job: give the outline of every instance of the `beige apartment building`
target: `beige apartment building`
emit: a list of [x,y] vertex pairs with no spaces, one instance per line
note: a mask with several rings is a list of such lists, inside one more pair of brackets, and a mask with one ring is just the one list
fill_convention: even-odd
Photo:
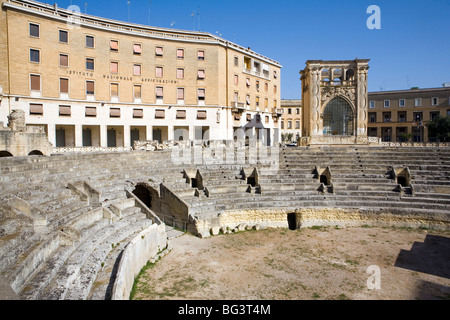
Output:
[[368,127],[368,135],[381,138],[382,141],[403,142],[409,141],[416,142],[435,142],[435,138],[429,136],[426,124],[436,116],[450,116],[450,87],[442,85],[442,87],[422,89],[418,89],[387,91],[369,92]]
[[[300,138],[302,133],[301,129],[302,117],[301,106],[303,102],[299,99],[281,99],[281,112],[280,126],[282,137],[285,137],[284,142],[288,142],[297,141],[297,138]],[[290,140],[287,136],[291,136]]]
[[49,141],[56,147],[131,147],[135,140],[228,140],[257,137],[269,146],[280,141],[280,77],[281,65],[276,61],[209,33],[159,28],[121,22],[74,12],[52,5],[26,0],[1,0],[0,20],[0,122],[7,123],[9,114],[16,109],[25,111],[27,127],[40,127],[48,133]]

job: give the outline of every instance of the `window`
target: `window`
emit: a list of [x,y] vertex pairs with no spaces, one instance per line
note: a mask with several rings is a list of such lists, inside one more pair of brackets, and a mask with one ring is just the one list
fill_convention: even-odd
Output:
[[60,78],[60,93],[69,93],[69,79],[65,78]]
[[94,88],[95,90],[95,82],[93,81],[86,81],[86,94],[89,95],[94,95],[95,91]]
[[96,107],[85,107],[85,116],[88,117],[95,117],[97,116]]
[[268,92],[269,87],[268,83],[265,83],[265,91]]
[[92,58],[86,58],[86,70],[94,70],[94,59]]
[[165,110],[155,110],[155,119],[164,119],[165,117]]
[[207,118],[207,111],[205,110],[198,110],[197,113],[197,119],[200,120],[206,120]]
[[156,87],[156,99],[163,99],[163,87]]
[[249,106],[250,106],[251,102],[250,104],[250,95],[246,95],[246,105]]
[[278,86],[274,85],[274,94],[277,94],[277,87]]
[[299,115],[300,113],[300,108],[296,108],[296,114]]
[[422,99],[420,98],[415,98],[414,106],[417,107],[421,106],[422,104]]
[[376,112],[370,112],[369,115],[369,123],[375,123],[376,121]]
[[292,120],[288,120],[287,123],[287,129],[292,129]]
[[143,109],[133,109],[133,118],[143,118]]
[[282,129],[284,129],[284,121],[282,121],[280,122],[281,128]]
[[142,53],[142,45],[137,43],[133,44],[133,54],[137,55],[141,55]]
[[430,120],[433,120],[437,117],[439,117],[440,113],[439,111],[431,111],[430,114]]
[[300,121],[297,120],[295,123],[295,129],[300,129]]
[[402,112],[398,112],[398,122],[406,122],[406,112],[404,111],[400,111]]
[[204,80],[205,78],[205,70],[201,69],[198,70],[198,75],[197,79],[200,80]]
[[198,100],[201,101],[205,101],[205,89],[198,89]]
[[274,100],[274,108],[277,108],[278,104],[277,105],[277,100]]
[[40,61],[40,51],[36,49],[30,49],[30,62],[32,62],[39,63]]
[[450,116],[450,109],[447,109],[447,116]]
[[157,66],[156,69],[156,77],[163,77],[163,67],[159,66]]
[[203,50],[199,50],[198,53],[198,60],[205,60],[205,51]]
[[141,99],[142,93],[142,89],[141,85],[134,85],[133,88],[133,97],[136,99]]
[[265,108],[268,108],[268,98],[265,98],[264,104]]
[[234,66],[237,67],[238,67],[239,63],[239,58],[238,57],[234,57]]
[[41,104],[30,104],[30,114],[33,115],[43,115],[43,105]]
[[110,50],[114,52],[118,52],[119,50],[119,41],[117,40],[111,40],[110,43]]
[[423,119],[423,113],[421,112],[414,112],[413,115],[413,121],[416,122],[421,122]]
[[177,88],[177,100],[180,101],[184,101],[184,88]]
[[246,78],[246,84],[247,88],[250,88],[251,83],[250,82],[250,78]]
[[373,109],[374,107],[375,109],[375,100],[374,102],[373,100],[369,102],[369,108]]
[[256,90],[259,91],[260,89],[260,83],[257,79],[256,84]]
[[274,70],[273,73],[275,80],[277,77],[277,72],[278,71]]
[[114,62],[114,61],[110,63],[110,72],[113,73],[118,73],[119,62],[118,64],[118,62]]
[[115,83],[111,83],[110,88],[110,93],[111,97],[118,97],[119,95],[119,84]]
[[385,109],[386,107],[390,107],[390,100],[384,100],[384,105]]
[[157,46],[155,50],[155,55],[158,57],[163,57],[163,47]]
[[400,99],[399,102],[399,107],[405,107],[405,99]]
[[94,48],[94,42],[95,44],[94,37],[95,36],[92,36],[86,35],[86,47],[89,48]]
[[136,76],[140,76],[142,73],[142,66],[139,64],[134,64],[133,69],[133,75]]
[[437,97],[432,97],[431,100],[431,105],[433,106],[437,106],[439,103],[439,98]]
[[177,49],[177,59],[184,59],[184,49]]
[[391,122],[391,112],[383,112],[383,122]]
[[121,113],[120,112],[120,108],[110,108],[110,117],[113,118],[120,118]]
[[237,85],[238,85],[239,81],[239,77],[236,73],[234,76],[234,84]]
[[250,72],[251,66],[251,59],[248,57],[244,57],[244,67],[246,72]]
[[41,84],[40,75],[32,75],[34,74],[30,75],[30,87],[32,91],[41,91]]
[[30,23],[29,26],[29,36],[34,37],[40,38],[40,25],[32,23]]
[[182,68],[177,68],[177,79],[184,79],[184,69]]
[[64,30],[59,30],[59,42],[62,43],[66,43],[67,45],[68,41],[68,31]]
[[59,116],[71,116],[71,106],[69,105],[60,105],[59,108]]
[[255,100],[256,106],[256,107],[260,107],[259,106],[260,99],[259,96],[256,96],[256,102]]
[[59,57],[59,66],[62,67],[68,67],[69,65],[69,56],[66,54],[60,54]]
[[288,108],[288,114],[292,114],[292,109],[290,108]]
[[176,119],[186,119],[186,110],[177,110],[176,113]]

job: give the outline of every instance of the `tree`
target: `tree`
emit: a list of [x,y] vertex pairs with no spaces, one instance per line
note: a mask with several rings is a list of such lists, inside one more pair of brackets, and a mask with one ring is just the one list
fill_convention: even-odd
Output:
[[429,132],[428,136],[436,138],[440,141],[445,142],[450,142],[450,116],[442,117],[443,116],[440,116],[436,117],[431,121],[427,123],[428,131]]

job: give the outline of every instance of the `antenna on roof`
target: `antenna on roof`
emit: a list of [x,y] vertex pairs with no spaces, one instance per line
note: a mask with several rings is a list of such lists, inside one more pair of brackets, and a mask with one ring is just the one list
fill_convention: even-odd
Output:
[[193,17],[193,29],[195,32],[195,13],[196,15],[195,11],[191,13],[191,17]]
[[130,20],[130,11],[131,1],[129,0],[127,1],[128,9],[128,23]]
[[87,14],[87,6],[88,6],[87,2],[85,2],[85,14]]

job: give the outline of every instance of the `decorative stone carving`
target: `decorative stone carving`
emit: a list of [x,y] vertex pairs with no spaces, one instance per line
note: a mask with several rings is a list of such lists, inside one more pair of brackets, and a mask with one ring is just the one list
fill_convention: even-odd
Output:
[[18,132],[25,132],[26,130],[25,117],[25,112],[22,110],[13,110],[9,116],[8,117],[9,122],[8,123],[8,127],[12,130]]

